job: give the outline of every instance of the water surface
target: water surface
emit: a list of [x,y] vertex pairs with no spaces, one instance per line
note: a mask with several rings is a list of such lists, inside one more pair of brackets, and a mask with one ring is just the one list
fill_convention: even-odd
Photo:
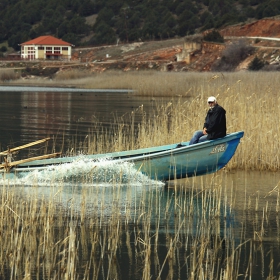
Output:
[[[82,225],[78,223],[75,228],[79,245],[78,270],[82,276],[89,260],[98,262],[100,258],[99,252],[91,259],[92,250],[91,233],[96,225],[92,226],[92,221],[100,221],[98,232],[103,228],[104,240],[108,225],[116,218],[123,222],[117,229],[121,231],[121,239],[114,264],[115,269],[108,274],[110,254],[106,251],[98,279],[142,279],[142,273],[145,244],[139,243],[145,232],[146,223],[145,216],[150,221],[149,232],[153,254],[150,260],[151,268],[151,279],[155,279],[163,265],[163,275],[169,275],[171,279],[188,279],[193,252],[193,248],[200,248],[211,230],[214,240],[220,239],[223,245],[220,254],[211,265],[219,272],[223,271],[225,258],[233,245],[236,252],[241,248],[240,254],[236,257],[239,261],[239,279],[245,279],[248,270],[253,279],[266,279],[272,272],[275,277],[279,277],[280,248],[279,209],[279,173],[239,172],[228,172],[222,170],[215,174],[170,183],[168,189],[160,182],[155,182],[140,174],[129,164],[121,163],[117,166],[106,160],[98,163],[89,162],[81,158],[77,163],[62,165],[43,172],[32,172],[27,177],[8,182],[4,180],[0,182],[2,186],[8,185],[17,187],[17,194],[23,197],[29,197],[35,194],[41,198],[54,201],[68,218],[74,213],[78,216],[85,212],[87,223]],[[7,145],[17,146],[50,136],[55,136],[58,142],[63,138],[70,139],[74,137],[83,140],[90,131],[94,131],[93,123],[97,120],[105,127],[110,127],[117,117],[123,117],[124,122],[131,111],[143,106],[144,110],[152,116],[156,102],[170,102],[168,98],[155,101],[148,97],[140,97],[128,92],[85,91],[45,89],[29,89],[25,88],[21,91],[2,88],[0,108],[1,126],[0,140],[3,151]],[[164,265],[170,248],[171,240],[178,241],[173,257],[169,259],[168,265]],[[59,223],[56,231],[63,233],[66,229]],[[211,244],[207,243],[207,254],[211,252]],[[154,239],[155,233],[159,231],[158,240]],[[136,123],[142,119],[140,114],[136,119]],[[204,266],[209,261],[205,257]],[[84,175],[80,177],[81,169]],[[93,276],[93,270],[88,273]],[[219,200],[221,205],[216,204]]]
[[[83,141],[88,133],[94,133],[95,128],[94,124],[98,122],[105,127],[110,127],[118,118],[122,118],[124,122],[129,121],[127,115],[141,107],[148,113],[154,109],[154,103],[150,97],[143,97],[135,96],[130,92],[124,90],[114,91],[102,91],[71,89],[64,89],[60,88],[56,91],[52,88],[33,88],[32,92],[27,86],[22,88],[23,91],[15,91],[7,90],[8,87],[0,87],[1,100],[0,107],[0,116],[1,120],[0,139],[1,146],[5,149],[7,145],[14,146],[21,145],[50,136],[55,138],[57,145],[61,143],[62,139],[67,142],[67,139],[72,140],[74,136],[78,141]],[[141,116],[136,114],[135,122],[140,121]]]

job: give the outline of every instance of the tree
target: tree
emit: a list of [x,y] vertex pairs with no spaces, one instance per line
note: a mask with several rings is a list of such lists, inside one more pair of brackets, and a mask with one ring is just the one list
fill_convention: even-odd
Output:
[[113,11],[114,15],[117,15],[120,11],[120,10],[123,5],[123,1],[121,0],[109,0],[107,1],[106,2],[106,7],[107,7],[111,10]]
[[194,14],[191,12],[187,10],[186,10],[179,16],[178,21],[178,33],[180,36],[184,36],[193,34],[195,30],[195,21]]
[[105,22],[103,21],[99,23],[95,30],[94,40],[96,43],[97,44],[111,44],[116,42],[116,36],[115,31]]
[[3,21],[0,21],[0,42],[4,41],[6,37],[7,33],[7,30],[5,26]]
[[141,37],[141,31],[138,29],[130,29],[128,35],[128,41],[138,41]]
[[76,17],[74,17],[69,21],[68,32],[72,32],[72,33],[81,35],[82,34],[88,34],[90,27],[86,24],[85,20],[86,19],[77,15],[74,16]]
[[211,13],[207,12],[209,11],[204,11],[200,16],[200,20],[202,25],[204,25],[207,21],[209,17],[212,17]]
[[142,30],[142,34],[141,38],[148,40],[151,40],[155,38],[155,34],[157,33],[156,27],[157,28],[152,22],[146,22],[143,27]]
[[263,17],[271,17],[276,15],[279,14],[279,10],[272,7],[273,6],[268,5],[263,11]]
[[255,56],[253,60],[250,62],[248,66],[248,70],[254,71],[258,71],[263,68],[265,64],[261,59],[256,56]]
[[172,37],[173,33],[173,30],[170,28],[169,27],[167,24],[163,24],[159,26],[159,35],[161,39],[166,39]]
[[78,11],[80,16],[88,16],[94,14],[96,10],[95,11],[95,6],[93,2],[91,1],[87,0],[83,3],[81,3],[81,4]]
[[20,32],[17,33],[11,36],[8,40],[8,45],[14,49],[14,50],[18,50],[20,49],[19,44],[23,42],[22,39],[22,33]]
[[253,6],[258,5],[259,4],[261,0],[250,0],[250,5]]
[[171,13],[168,13],[168,15],[167,13],[163,19],[163,22],[171,29],[175,28],[175,27],[177,23],[174,17]]
[[258,5],[258,6],[255,13],[256,17],[259,19],[266,17],[271,17],[276,15],[279,14],[279,10],[266,3],[265,3]]
[[66,34],[62,37],[63,42],[64,41],[70,43],[76,46],[80,44],[80,40],[78,36],[76,34],[70,33],[68,33]]
[[255,16],[255,10],[251,7],[247,7],[245,10],[245,16],[250,18],[254,18]]
[[195,5],[191,2],[193,1],[186,0],[178,4],[178,6],[177,6],[175,11],[178,16],[182,14],[183,12],[188,11],[194,14],[197,14],[198,12],[198,10]]
[[112,10],[108,8],[104,7],[106,8],[103,8],[98,14],[98,18],[97,16],[96,22],[94,26],[94,28],[100,24],[98,23],[105,22],[106,22],[107,25],[112,26],[113,21],[112,20],[114,16],[114,14]]

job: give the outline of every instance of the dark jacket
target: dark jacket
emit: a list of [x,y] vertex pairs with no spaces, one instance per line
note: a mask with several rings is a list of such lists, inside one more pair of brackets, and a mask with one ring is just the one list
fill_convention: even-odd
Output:
[[205,119],[204,127],[206,127],[207,131],[207,139],[209,140],[219,138],[226,136],[226,112],[223,107],[219,106],[221,105],[216,104],[214,107],[209,109]]

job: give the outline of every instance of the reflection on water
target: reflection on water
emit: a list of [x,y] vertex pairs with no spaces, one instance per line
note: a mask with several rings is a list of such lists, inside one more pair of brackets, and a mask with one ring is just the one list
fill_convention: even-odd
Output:
[[[62,139],[67,142],[67,140],[77,139],[77,141],[83,141],[88,133],[95,131],[94,123],[98,122],[104,127],[108,127],[112,126],[116,118],[123,117],[124,122],[127,118],[125,116],[143,105],[144,110],[148,113],[155,109],[150,97],[143,97],[135,96],[131,93],[119,92],[72,92],[67,89],[63,92],[5,92],[1,92],[0,114],[1,120],[1,127],[0,140],[1,146],[5,149],[8,144],[20,145],[41,139],[47,136],[55,137],[56,144],[60,144]],[[135,122],[137,123],[142,116],[135,114]]]

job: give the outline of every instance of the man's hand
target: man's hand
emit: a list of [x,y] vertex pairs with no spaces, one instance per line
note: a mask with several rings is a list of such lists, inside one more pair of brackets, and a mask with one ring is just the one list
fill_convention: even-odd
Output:
[[207,129],[205,128],[203,128],[203,134],[206,135],[207,135]]

